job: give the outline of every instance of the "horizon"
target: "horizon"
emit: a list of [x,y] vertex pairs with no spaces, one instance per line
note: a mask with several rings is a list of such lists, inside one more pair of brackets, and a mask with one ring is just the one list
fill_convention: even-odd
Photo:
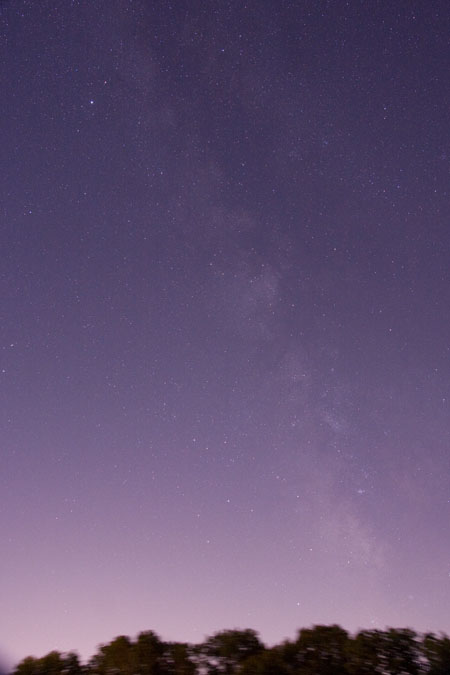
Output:
[[[271,649],[287,642],[292,642],[296,640],[302,630],[313,630],[319,627],[332,628],[336,627],[341,628],[348,634],[349,638],[353,639],[361,632],[365,631],[374,632],[378,631],[386,633],[391,630],[412,630],[419,639],[433,632],[431,631],[418,631],[409,626],[386,626],[382,628],[373,627],[367,628],[362,627],[355,630],[351,631],[338,624],[310,624],[312,625],[298,627],[292,636],[286,636],[276,641],[269,642],[263,639],[259,632],[250,627],[237,627],[223,628],[211,633],[205,634],[201,640],[197,642],[172,638],[166,638],[151,628],[143,629],[132,635],[120,633],[97,643],[95,649],[91,654],[84,656],[75,648],[62,651],[55,648],[50,650],[44,654],[28,654],[11,664],[7,657],[1,662],[3,669],[0,666],[0,673],[12,673],[15,667],[24,659],[29,657],[34,658],[41,658],[54,651],[64,654],[74,653],[77,654],[82,665],[87,665],[92,657],[104,646],[109,644],[120,637],[125,637],[134,642],[139,636],[149,631],[153,633],[164,643],[175,643],[186,644],[190,646],[200,646],[216,635],[223,632],[238,631],[238,632],[250,630],[260,639],[265,649]],[[447,633],[440,631],[433,634],[440,638],[448,638]]]

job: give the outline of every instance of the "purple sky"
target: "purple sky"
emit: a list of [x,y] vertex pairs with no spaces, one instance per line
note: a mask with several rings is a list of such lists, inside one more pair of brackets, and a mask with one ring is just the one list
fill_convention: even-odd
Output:
[[270,645],[313,623],[337,622],[351,630],[392,625],[449,632],[450,594],[450,256],[450,19],[448,0],[332,0],[194,0],[187,3],[162,0],[4,0],[0,3],[3,77],[1,140],[2,166],[0,375],[1,381],[0,648],[10,662],[54,649],[76,649],[86,659],[101,641],[151,628],[165,639],[199,641],[220,628],[251,627]]

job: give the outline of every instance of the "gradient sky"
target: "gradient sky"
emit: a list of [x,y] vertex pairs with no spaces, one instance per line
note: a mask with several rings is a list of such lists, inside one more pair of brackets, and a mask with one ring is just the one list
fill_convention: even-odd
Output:
[[294,635],[299,627],[336,621],[348,629],[394,626],[450,631],[450,226],[450,17],[448,0],[188,0],[4,0],[0,3],[2,44],[0,416],[1,649],[10,662],[54,649],[76,649],[86,659],[101,641],[151,628],[164,638],[197,642],[220,628],[252,627],[270,644]]

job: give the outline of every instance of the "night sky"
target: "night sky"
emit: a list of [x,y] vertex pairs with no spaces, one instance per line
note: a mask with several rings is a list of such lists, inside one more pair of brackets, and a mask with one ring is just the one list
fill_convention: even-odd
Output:
[[336,622],[348,629],[399,626],[450,632],[450,14],[448,0],[188,0],[4,0],[0,3],[2,47],[1,145],[0,500],[1,650],[11,662],[50,651],[76,649],[85,659],[112,637],[152,628],[164,639],[199,641],[221,628],[255,628],[268,645],[294,635],[300,626]]

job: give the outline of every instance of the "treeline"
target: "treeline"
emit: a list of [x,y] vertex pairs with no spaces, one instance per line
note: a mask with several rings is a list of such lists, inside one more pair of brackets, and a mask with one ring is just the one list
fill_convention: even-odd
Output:
[[407,675],[450,675],[450,638],[445,635],[426,634],[420,635],[409,629],[363,630],[353,636],[337,625],[319,626],[299,630],[297,638],[269,648],[264,645],[254,630],[227,630],[216,633],[198,645],[163,641],[152,631],[140,633],[134,641],[123,635],[100,647],[87,664],[82,664],[75,652],[63,654],[54,650],[42,658],[27,657],[16,666],[13,675]]

